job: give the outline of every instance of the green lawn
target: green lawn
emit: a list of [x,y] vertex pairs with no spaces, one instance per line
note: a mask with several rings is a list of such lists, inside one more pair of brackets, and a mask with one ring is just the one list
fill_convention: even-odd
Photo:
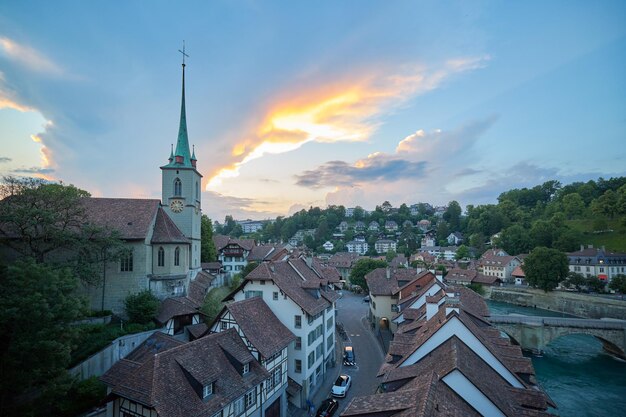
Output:
[[590,244],[596,247],[600,247],[604,246],[608,250],[616,252],[626,252],[626,227],[624,226],[626,223],[624,217],[614,219],[608,222],[608,228],[613,231],[601,232],[593,232],[593,222],[591,219],[577,220],[571,220],[567,222],[569,226],[583,233],[585,245]]

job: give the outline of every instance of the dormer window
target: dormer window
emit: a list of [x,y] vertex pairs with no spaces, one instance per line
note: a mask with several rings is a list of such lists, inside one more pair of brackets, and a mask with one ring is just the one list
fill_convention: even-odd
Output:
[[210,396],[213,392],[214,386],[213,388],[213,383],[210,383],[210,384],[203,386],[203,399],[205,399]]
[[243,368],[242,375],[247,375],[245,374],[249,373],[250,369],[250,365],[251,364],[247,363],[243,365]]

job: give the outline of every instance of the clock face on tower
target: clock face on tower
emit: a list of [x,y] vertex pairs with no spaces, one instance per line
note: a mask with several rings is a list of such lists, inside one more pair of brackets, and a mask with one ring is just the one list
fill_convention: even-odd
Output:
[[170,202],[170,209],[175,213],[179,213],[183,211],[184,206],[183,201],[179,200],[174,200]]

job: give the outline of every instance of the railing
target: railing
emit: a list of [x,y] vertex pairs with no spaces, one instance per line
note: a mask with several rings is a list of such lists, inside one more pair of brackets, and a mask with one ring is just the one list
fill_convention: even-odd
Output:
[[493,315],[488,318],[491,323],[508,324],[522,324],[578,328],[591,328],[615,330],[626,330],[626,321],[616,320],[583,319],[573,318],[544,317],[532,316],[498,315]]

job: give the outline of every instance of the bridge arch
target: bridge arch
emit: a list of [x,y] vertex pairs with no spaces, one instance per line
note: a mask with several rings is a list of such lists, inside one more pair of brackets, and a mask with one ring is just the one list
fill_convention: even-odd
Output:
[[578,335],[576,334],[592,336],[601,343],[604,351],[612,355],[620,358],[626,360],[626,352],[621,348],[616,339],[624,335],[615,335],[609,332],[604,331],[600,332],[596,329],[568,328],[560,328],[544,327],[544,347],[561,338],[570,335]]

